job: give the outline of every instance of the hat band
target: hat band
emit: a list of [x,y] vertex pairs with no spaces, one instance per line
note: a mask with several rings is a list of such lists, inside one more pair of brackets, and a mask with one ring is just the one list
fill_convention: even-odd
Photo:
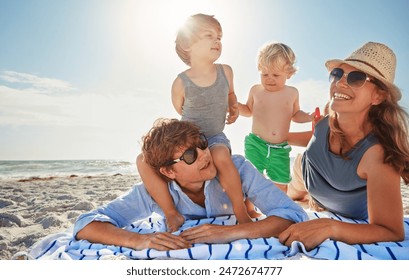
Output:
[[354,61],[362,63],[370,67],[374,70],[380,75],[384,78],[386,79],[385,77],[380,71],[370,64],[364,61],[356,59],[345,59],[345,61]]

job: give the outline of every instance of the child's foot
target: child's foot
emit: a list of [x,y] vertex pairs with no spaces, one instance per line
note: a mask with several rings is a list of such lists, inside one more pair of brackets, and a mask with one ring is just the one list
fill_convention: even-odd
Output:
[[239,207],[233,207],[233,210],[235,214],[237,221],[239,224],[252,222],[251,216],[250,216],[247,208],[245,204],[243,202],[243,205]]
[[245,201],[246,210],[248,214],[251,218],[258,218],[262,216],[262,212],[261,214],[258,210],[257,212],[255,205],[252,202],[247,199]]
[[252,210],[249,209],[248,211],[248,215],[252,218],[259,218],[261,215],[262,214],[258,212],[254,209]]
[[180,227],[185,221],[185,218],[179,213],[177,212],[171,215],[166,215],[166,219],[167,229],[168,232],[173,232],[177,231]]

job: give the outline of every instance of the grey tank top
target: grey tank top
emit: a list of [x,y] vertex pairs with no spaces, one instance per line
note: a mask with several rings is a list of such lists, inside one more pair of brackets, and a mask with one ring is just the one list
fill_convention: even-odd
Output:
[[192,121],[198,125],[203,133],[208,137],[214,136],[219,133],[223,132],[225,126],[227,107],[228,109],[228,102],[229,84],[224,72],[222,64],[216,64],[217,74],[216,81],[211,85],[207,87],[202,87],[198,86],[183,72],[178,75],[183,81],[185,88],[185,98],[182,110],[182,120]]
[[357,167],[364,153],[372,146],[378,143],[377,139],[374,134],[370,134],[356,144],[346,155],[348,159],[344,159],[340,156],[333,153],[329,150],[329,123],[328,116],[317,124],[314,134],[304,153],[302,160],[302,169],[304,181],[310,194],[317,203],[330,211],[350,218],[359,219],[365,219],[368,217],[367,208],[367,181],[359,177],[357,173]]

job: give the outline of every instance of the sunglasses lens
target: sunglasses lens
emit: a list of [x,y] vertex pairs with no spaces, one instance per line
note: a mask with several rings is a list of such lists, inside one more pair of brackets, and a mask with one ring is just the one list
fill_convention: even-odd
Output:
[[344,71],[342,69],[338,68],[334,68],[330,73],[329,78],[329,80],[332,84],[332,82],[336,82],[340,80],[342,77],[344,73]]
[[197,152],[196,148],[190,148],[183,153],[182,157],[186,164],[190,165],[196,161],[198,155]]
[[363,86],[366,80],[367,76],[364,72],[358,71],[353,71],[348,74],[347,81],[348,85],[355,88],[359,88],[359,87]]
[[196,160],[198,156],[197,148],[200,148],[201,150],[205,150],[208,146],[207,138],[202,134],[200,134],[199,139],[199,140],[196,144],[196,145],[186,150],[185,151],[179,159],[172,160],[164,164],[168,166],[169,166],[178,162],[182,160],[187,164],[189,165],[193,164]]

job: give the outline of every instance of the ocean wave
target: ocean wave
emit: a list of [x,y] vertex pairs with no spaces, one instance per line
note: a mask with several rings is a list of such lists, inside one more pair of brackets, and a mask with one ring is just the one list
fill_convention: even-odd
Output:
[[137,174],[135,163],[133,162],[121,160],[32,160],[28,160],[26,161],[0,161],[0,179],[30,178],[35,177],[45,178],[46,177],[54,177],[69,176],[73,175],[82,176],[110,175],[119,174],[128,175]]

